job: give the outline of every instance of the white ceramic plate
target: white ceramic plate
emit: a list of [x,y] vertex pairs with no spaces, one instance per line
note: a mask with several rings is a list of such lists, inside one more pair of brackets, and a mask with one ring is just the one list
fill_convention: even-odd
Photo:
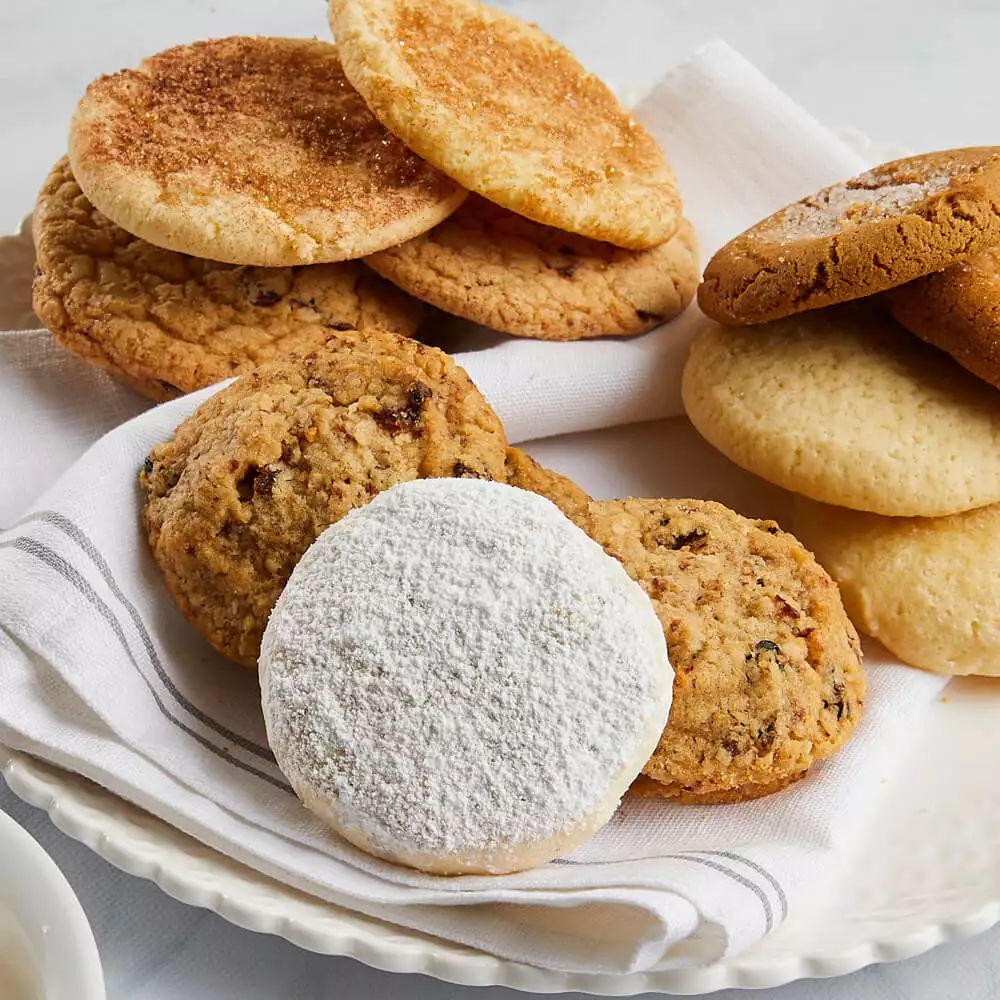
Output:
[[350,956],[387,971],[420,973],[467,985],[502,985],[538,992],[577,991],[619,996],[651,990],[691,995],[729,987],[772,987],[797,978],[842,975],[871,963],[897,960],[919,954],[945,940],[980,933],[1000,920],[1000,783],[995,779],[996,721],[1000,716],[1000,682],[971,679],[953,682],[925,718],[924,738],[886,787],[880,808],[858,846],[853,879],[791,918],[774,933],[738,958],[701,969],[660,971],[619,977],[568,974],[531,968],[343,910],[281,885],[223,856],[80,777],[0,747],[0,766],[11,789],[22,798],[46,810],[58,827],[122,869],[153,880],[174,898],[213,910],[241,927],[276,934],[316,952]]
[[[502,985],[537,992],[581,991],[607,995],[628,995],[649,990],[696,995],[728,987],[769,988],[798,978],[843,975],[871,963],[898,960],[919,954],[948,939],[981,933],[1000,919],[1000,785],[995,776],[995,731],[1000,712],[1000,681],[968,680],[953,682],[927,715],[920,744],[885,788],[880,807],[858,846],[853,878],[794,915],[775,932],[738,958],[701,969],[660,971],[619,977],[570,974],[536,969],[355,914],[290,889],[227,858],[84,779],[0,746],[0,767],[14,793],[47,811],[58,827],[125,871],[152,880],[177,899],[210,909],[241,927],[279,935],[308,950],[352,957],[387,971],[421,973],[466,985]],[[905,150],[872,144],[855,130],[841,134],[873,162],[905,154]],[[2,241],[20,252],[23,236]]]

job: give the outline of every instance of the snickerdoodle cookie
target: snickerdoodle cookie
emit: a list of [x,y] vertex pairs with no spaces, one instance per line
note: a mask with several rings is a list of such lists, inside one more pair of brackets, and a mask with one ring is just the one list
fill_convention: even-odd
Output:
[[261,363],[289,353],[306,354],[321,347],[333,331],[377,327],[411,336],[419,323],[422,306],[357,262],[266,269],[218,263],[159,248],[128,233],[97,210],[81,192],[65,157],[56,164],[40,192],[33,221],[37,260],[32,300],[37,315],[63,345],[82,358],[101,367],[155,400],[165,400],[245,372]]
[[942,518],[894,518],[829,506],[797,497],[794,512],[794,528],[839,584],[845,606],[860,630],[874,637],[906,663],[937,673],[1000,675],[1000,506],[996,505]]
[[846,614],[835,583],[794,536],[781,531],[774,522],[746,519],[714,501],[630,499],[590,503],[583,526],[647,592],[663,628],[675,677],[672,707],[666,728],[634,791],[699,803],[740,801],[777,791],[804,775],[813,763],[832,754],[847,740],[860,718],[865,687],[858,636]]
[[700,273],[694,228],[684,219],[677,234],[662,245],[643,251],[627,250],[530,221],[473,194],[449,218],[427,233],[365,259],[374,270],[417,298],[488,327],[514,335],[549,340],[571,340],[642,333],[678,315],[694,297]]
[[712,318],[727,324],[754,324],[879,292],[944,268],[1000,241],[1000,147],[975,147],[926,154],[889,162],[788,206],[760,222],[720,249],[708,264],[697,296],[701,309]]
[[683,403],[693,424],[708,441],[738,465],[782,487],[826,503],[897,516],[934,516],[951,514],[1000,501],[1000,394],[946,356],[907,332],[889,316],[852,304],[791,317],[752,328],[709,326],[694,341],[682,378]]
[[[388,487],[406,480],[433,477],[472,477],[505,480],[506,441],[498,419],[464,373],[441,351],[383,333],[379,344],[366,348],[366,333],[336,334],[324,349],[304,358],[266,363],[212,396],[178,427],[171,440],[152,449],[139,479],[147,497],[142,516],[153,554],[180,609],[222,654],[253,667],[268,615],[299,557],[325,528]],[[392,339],[399,343],[399,352],[387,350]]]
[[510,210],[542,223],[631,249],[644,249],[668,241],[681,223],[680,199],[671,169],[655,141],[620,105],[610,90],[552,38],[513,15],[471,0],[330,0],[330,18],[344,70],[378,119],[420,156],[469,189]]
[[195,256],[239,264],[282,266],[329,262],[359,257],[418,235],[446,217],[464,199],[465,191],[410,151],[378,123],[344,75],[334,46],[317,40],[234,37],[175,47],[143,61],[139,67],[100,77],[89,85],[71,123],[69,155],[77,181],[97,208],[126,230],[156,245]]
[[948,353],[967,369],[994,386],[1000,387],[1000,246],[994,246],[944,270],[894,289],[888,296],[890,311],[905,326],[923,339]]

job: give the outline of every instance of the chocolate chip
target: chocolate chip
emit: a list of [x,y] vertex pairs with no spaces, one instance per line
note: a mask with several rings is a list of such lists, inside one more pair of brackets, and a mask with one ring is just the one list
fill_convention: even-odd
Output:
[[354,330],[357,328],[350,323],[342,322],[333,322],[324,324],[329,328],[339,332]]
[[731,737],[728,737],[721,740],[721,745],[723,749],[733,757],[736,757],[741,751],[740,743],[735,739]]
[[256,495],[269,498],[272,494],[275,481],[277,477],[276,471],[266,467],[260,470],[254,482],[254,492]]
[[151,457],[146,457],[143,464],[143,472],[146,476],[150,476],[154,469],[154,464]]
[[754,737],[754,744],[759,753],[766,753],[770,750],[774,743],[776,738],[776,716],[772,716],[765,725],[758,730]]

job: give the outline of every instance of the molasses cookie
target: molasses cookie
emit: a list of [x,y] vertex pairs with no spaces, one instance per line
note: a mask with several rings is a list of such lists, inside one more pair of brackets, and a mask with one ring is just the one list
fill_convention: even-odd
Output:
[[698,295],[699,306],[710,317],[724,324],[754,324],[877,293],[942,269],[1000,241],[1000,147],[975,147],[927,154],[889,162],[779,210],[722,247],[709,262]]

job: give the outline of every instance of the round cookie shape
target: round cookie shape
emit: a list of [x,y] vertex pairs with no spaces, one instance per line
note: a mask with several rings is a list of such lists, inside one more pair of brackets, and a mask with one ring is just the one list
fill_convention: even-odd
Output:
[[380,121],[420,156],[465,187],[522,216],[544,224],[631,249],[648,249],[673,237],[681,220],[680,199],[670,165],[651,136],[623,109],[609,89],[548,35],[514,16],[473,0],[330,0],[330,20],[345,72]]
[[697,299],[702,312],[721,323],[739,325],[759,323],[880,292],[944,268],[1000,241],[1000,146],[948,150],[885,163],[847,181],[826,188],[769,216],[721,248],[707,265]]
[[661,628],[644,593],[611,558],[545,499],[503,484],[469,480],[427,480],[394,486],[323,533],[297,565],[268,623],[260,656],[261,701],[274,756],[304,804],[356,846],[389,860],[440,874],[501,874],[531,867],[569,852],[608,820],[656,743],[670,706],[672,676]]
[[374,270],[413,296],[451,313],[512,335],[548,340],[571,340],[640,334],[678,315],[694,297],[700,273],[694,228],[684,219],[676,235],[662,245],[643,251],[627,250],[533,222],[473,194],[451,216],[428,233],[365,259]]
[[40,193],[32,223],[37,258],[32,300],[36,313],[64,347],[90,363],[96,364],[155,400],[166,400],[243,373],[264,362],[289,353],[306,354],[322,347],[333,331],[378,327],[409,336],[417,330],[423,306],[357,262],[265,269],[224,264],[165,250],[133,236],[99,212],[81,192],[65,156],[54,166]]
[[463,189],[415,155],[377,122],[345,77],[333,45],[308,39],[231,37],[172,48],[145,60],[138,66],[91,82],[71,122],[69,154],[75,176],[91,202],[118,225],[156,246],[223,262],[271,267],[311,264],[357,258],[416,236],[445,218],[466,197]]
[[971,372],[996,387],[1000,387],[1000,247],[993,246],[944,270],[899,287],[888,294],[890,312],[900,323],[929,343],[945,351]]
[[664,796],[691,803],[736,802],[776,792],[802,777],[815,761],[829,756],[843,745],[860,719],[865,687],[858,636],[845,612],[835,584],[798,540],[770,521],[748,519],[715,502],[699,500],[631,499],[590,503],[584,530],[614,556],[649,596],[662,626],[675,675],[672,708],[658,745],[634,788],[638,794]]
[[795,529],[838,583],[847,609],[861,631],[869,634],[909,665],[940,674],[1000,676],[1000,579],[996,568],[1000,561],[1000,506],[995,505],[942,518],[893,518],[834,507],[797,497],[794,510]]
[[222,655],[247,666],[255,666],[266,619],[300,556],[325,528],[392,485],[415,478],[454,477],[505,478],[506,443],[500,422],[465,374],[444,352],[383,332],[344,333],[311,356],[267,363],[213,395],[176,429],[173,439],[152,449],[139,479],[147,498],[141,515],[151,548],[168,589],[183,613]]
[[585,511],[591,500],[588,494],[568,477],[542,466],[521,449],[509,447],[506,456],[506,482],[510,485],[543,496],[558,507],[568,517],[576,521]]
[[687,415],[704,438],[738,465],[779,486],[827,503],[894,516],[936,516],[955,513],[1000,501],[1000,395],[943,354],[918,340],[887,316],[849,305],[749,328],[708,327],[695,339],[683,374],[682,394]]

